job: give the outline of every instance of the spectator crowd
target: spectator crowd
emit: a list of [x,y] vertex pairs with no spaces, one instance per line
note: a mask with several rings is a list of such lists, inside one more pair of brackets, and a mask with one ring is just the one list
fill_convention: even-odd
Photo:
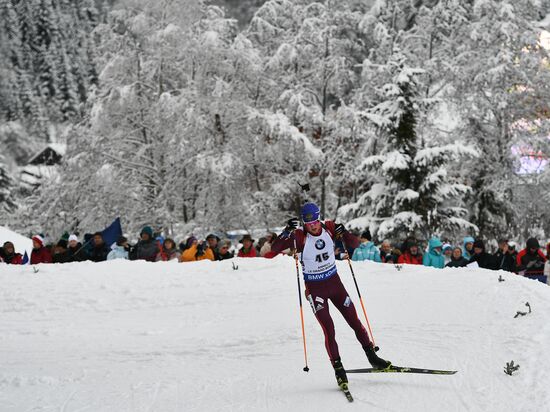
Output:
[[[126,237],[121,236],[111,245],[106,244],[101,232],[86,236],[83,244],[76,234],[65,234],[56,244],[46,245],[43,235],[32,236],[33,247],[30,259],[30,264],[89,261],[98,262],[115,259],[142,260],[152,262],[176,260],[182,262],[206,260],[216,261],[230,259],[234,257],[255,257],[273,258],[276,254],[271,249],[271,245],[278,235],[274,233],[268,233],[256,242],[249,233],[241,237],[239,248],[235,248],[230,239],[222,239],[215,234],[209,234],[203,241],[192,235],[178,244],[171,238],[166,238],[154,233],[152,227],[146,226],[140,231],[137,243],[131,245]],[[438,237],[430,238],[425,249],[415,237],[408,237],[398,245],[394,245],[388,240],[383,240],[379,246],[375,244],[368,229],[359,235],[361,242],[357,249],[351,250],[337,240],[335,244],[336,259],[346,259],[350,256],[353,261],[363,261],[367,260],[381,263],[421,265],[437,268],[451,268],[471,266],[494,270],[503,270],[550,283],[550,242],[543,251],[537,239],[533,238],[528,239],[523,249],[519,250],[515,242],[504,239],[498,240],[498,249],[492,253],[488,252],[484,240],[466,236],[459,245],[442,242]],[[16,252],[13,242],[6,241],[0,249],[0,262],[11,264],[24,264],[26,256]],[[293,250],[285,250],[284,254],[292,254]]]
[[369,230],[360,235],[361,245],[353,252],[352,260],[356,261],[367,260],[384,263],[421,265],[438,268],[476,267],[493,270],[503,270],[546,282],[549,278],[550,272],[550,241],[543,252],[537,239],[533,238],[528,239],[524,248],[517,250],[517,244],[507,239],[499,239],[497,250],[492,253],[488,252],[484,240],[466,236],[460,245],[452,245],[448,243],[444,243],[437,237],[432,237],[428,242],[427,248],[423,251],[418,241],[412,237],[405,239],[399,247],[392,247],[390,241],[384,239],[379,248],[374,244]]
[[[192,235],[178,244],[171,238],[166,238],[154,233],[152,227],[146,226],[140,231],[139,240],[132,246],[126,237],[121,236],[110,246],[106,244],[102,232],[98,232],[86,236],[83,244],[76,235],[66,233],[60,240],[53,244],[46,244],[43,235],[37,234],[32,237],[33,247],[30,258],[30,264],[49,263],[62,263],[86,261],[100,262],[114,259],[143,260],[152,262],[176,260],[182,262],[187,262],[205,260],[224,260],[236,257],[261,257],[270,258],[276,256],[271,251],[271,243],[278,236],[274,233],[268,233],[257,242],[249,234],[245,234],[240,240],[242,247],[235,249],[230,239],[222,239],[214,234],[209,234],[203,241]],[[13,242],[7,241],[0,248],[0,262],[11,264],[26,264],[25,256],[16,252]]]

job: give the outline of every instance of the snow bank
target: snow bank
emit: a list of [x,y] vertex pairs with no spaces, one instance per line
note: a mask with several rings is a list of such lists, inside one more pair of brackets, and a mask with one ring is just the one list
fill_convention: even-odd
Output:
[[27,251],[29,258],[32,251],[32,240],[12,231],[6,227],[0,226],[0,247],[7,241],[11,241],[14,245],[16,252],[24,255],[25,251]]
[[[356,400],[350,405],[338,390],[325,351],[321,330],[308,307],[304,307],[310,372],[304,373],[294,260],[283,256],[273,259],[235,259],[238,270],[232,269],[232,262],[158,263],[118,261],[95,264],[89,262],[59,265],[40,265],[36,274],[32,267],[0,266],[0,363],[0,410],[4,412],[29,410],[96,411],[312,411],[366,410],[371,411],[542,411],[549,405],[550,289],[545,285],[509,274],[469,269],[438,269],[408,266],[399,271],[394,266],[358,261],[354,267],[381,355],[400,365],[459,370],[455,376],[389,375],[350,375],[350,388]],[[339,313],[332,310],[344,366],[351,368],[368,367],[366,357]],[[353,300],[358,302],[346,262],[339,262],[339,272]],[[503,374],[505,363],[513,360],[522,366],[514,377]],[[517,310],[524,310],[528,300],[534,313],[514,319]]]

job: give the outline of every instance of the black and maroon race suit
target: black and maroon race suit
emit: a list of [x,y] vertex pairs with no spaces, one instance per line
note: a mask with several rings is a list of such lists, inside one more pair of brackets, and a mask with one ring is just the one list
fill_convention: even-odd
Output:
[[[284,232],[274,242],[271,250],[277,252],[294,247],[295,240],[302,267],[306,289],[305,293],[315,315],[323,330],[325,337],[325,345],[330,359],[332,363],[340,359],[338,347],[335,337],[335,331],[334,324],[329,311],[328,300],[332,301],[333,305],[339,310],[349,325],[353,329],[358,340],[365,349],[373,347],[368,334],[358,317],[355,307],[339,277],[336,267],[334,249],[335,225],[333,221],[327,220],[322,225],[321,234],[315,236],[299,228],[287,236]],[[346,231],[343,236],[343,240],[347,246],[355,248],[359,245],[359,238]]]

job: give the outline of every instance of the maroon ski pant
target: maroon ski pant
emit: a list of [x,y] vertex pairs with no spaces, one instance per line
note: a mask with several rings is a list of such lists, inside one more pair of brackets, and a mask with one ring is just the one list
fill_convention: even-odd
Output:
[[330,314],[328,303],[329,299],[340,312],[351,328],[353,329],[358,340],[364,348],[372,345],[366,330],[360,321],[357,315],[356,309],[349,296],[337,273],[326,280],[315,282],[306,282],[306,296],[312,307],[314,313],[323,330],[325,338],[325,345],[330,359],[332,363],[340,358],[338,347],[335,337],[335,332],[334,323]]

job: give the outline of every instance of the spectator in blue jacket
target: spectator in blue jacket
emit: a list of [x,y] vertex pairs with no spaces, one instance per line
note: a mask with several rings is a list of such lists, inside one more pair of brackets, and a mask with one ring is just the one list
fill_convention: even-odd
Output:
[[364,231],[360,237],[361,243],[358,248],[357,247],[353,253],[352,260],[355,261],[360,261],[369,260],[377,262],[381,262],[380,250],[376,247],[372,241],[372,237],[369,230]]
[[472,236],[468,236],[463,239],[463,257],[469,261],[474,254],[474,244],[475,240]]
[[439,238],[433,236],[429,241],[428,248],[428,252],[424,254],[423,261],[423,265],[426,266],[438,268],[444,268],[445,264],[445,260],[442,254],[442,249],[443,245]]

